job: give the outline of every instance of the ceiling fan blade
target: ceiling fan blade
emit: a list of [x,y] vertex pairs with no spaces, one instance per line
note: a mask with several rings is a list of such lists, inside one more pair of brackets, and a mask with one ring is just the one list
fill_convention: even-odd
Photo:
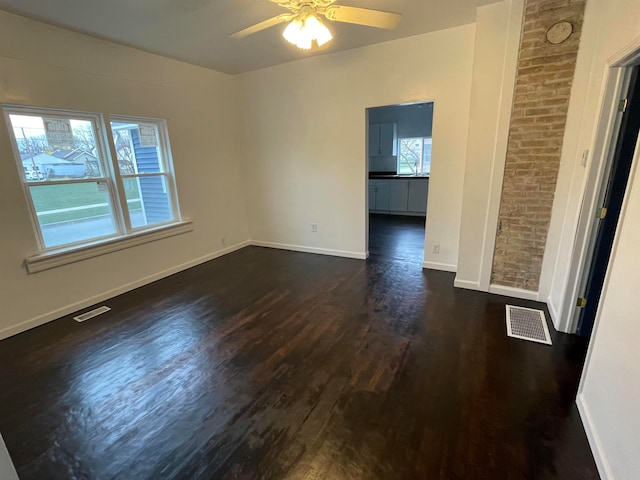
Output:
[[402,18],[401,14],[394,13],[362,8],[339,5],[332,5],[326,9],[324,14],[329,20],[368,26],[387,29],[392,29],[396,28]]
[[254,25],[234,33],[229,36],[232,38],[243,38],[250,35],[271,27],[287,21],[291,19],[292,15],[290,14],[282,14],[277,16]]

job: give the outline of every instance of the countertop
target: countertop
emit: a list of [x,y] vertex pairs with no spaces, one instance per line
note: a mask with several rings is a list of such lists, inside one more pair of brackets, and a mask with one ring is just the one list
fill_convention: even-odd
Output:
[[396,174],[381,174],[369,173],[369,179],[428,179],[430,175],[418,175]]

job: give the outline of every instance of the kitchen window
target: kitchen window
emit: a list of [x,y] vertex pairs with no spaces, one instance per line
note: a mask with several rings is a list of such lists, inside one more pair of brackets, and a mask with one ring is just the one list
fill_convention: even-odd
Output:
[[100,114],[10,106],[5,106],[4,110],[13,144],[15,157],[30,210],[41,255],[78,250],[89,246],[131,237],[164,226],[169,226],[181,223],[171,161],[171,154],[164,120],[110,116],[110,124],[105,124]]
[[398,141],[398,155],[397,174],[429,175],[430,171],[432,143],[432,137],[419,137],[415,138],[400,138]]

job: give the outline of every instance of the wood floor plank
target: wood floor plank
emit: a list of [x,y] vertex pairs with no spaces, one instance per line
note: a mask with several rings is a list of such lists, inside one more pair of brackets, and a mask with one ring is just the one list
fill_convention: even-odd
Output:
[[[370,260],[364,261],[250,247],[108,300],[111,311],[81,324],[66,317],[0,342],[0,427],[21,479],[238,479],[250,480],[373,479],[390,480],[431,479],[594,479],[598,476],[574,402],[586,348],[584,339],[552,332],[553,347],[516,340],[505,336],[504,297],[452,288],[453,274],[421,269],[425,219],[371,216]],[[516,302],[526,306],[541,306],[530,302]]]

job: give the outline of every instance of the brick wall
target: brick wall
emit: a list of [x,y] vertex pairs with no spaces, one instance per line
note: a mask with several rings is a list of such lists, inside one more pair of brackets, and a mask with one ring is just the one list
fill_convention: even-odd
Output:
[[[526,0],[517,72],[515,94],[512,108],[508,146],[491,283],[535,291],[538,287],[556,183],[567,112],[586,0]],[[555,45],[546,41],[546,31],[553,23],[565,20],[573,24],[573,34],[563,43]]]

